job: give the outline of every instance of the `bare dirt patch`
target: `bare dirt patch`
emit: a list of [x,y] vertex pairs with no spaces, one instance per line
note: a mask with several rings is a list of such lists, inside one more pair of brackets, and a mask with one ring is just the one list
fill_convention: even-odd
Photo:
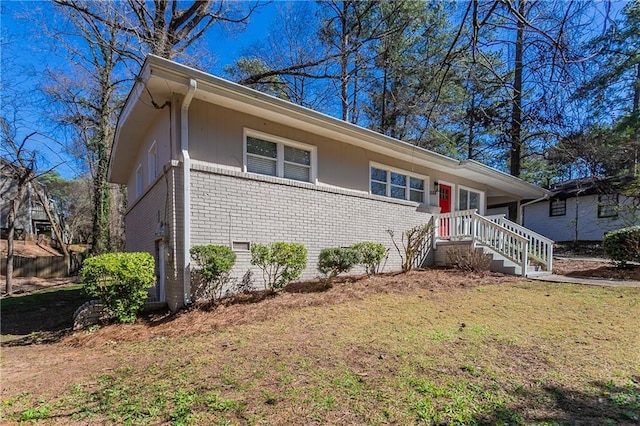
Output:
[[615,266],[610,262],[604,259],[600,260],[587,260],[579,258],[565,258],[561,259],[554,259],[553,269],[555,274],[584,278],[597,278],[615,280],[629,280],[640,281],[640,266],[634,265],[630,265],[625,268],[619,268]]
[[[62,256],[62,253],[47,244],[34,241],[18,240],[14,242],[14,253],[16,256],[29,257],[39,257],[58,256]],[[4,256],[6,256],[7,250],[7,240],[0,240],[0,253]]]
[[[13,277],[13,296],[19,296],[39,291],[77,284],[79,281],[79,277],[50,278],[28,277]],[[6,293],[6,286],[5,288],[6,277],[0,274],[0,298],[9,297]]]

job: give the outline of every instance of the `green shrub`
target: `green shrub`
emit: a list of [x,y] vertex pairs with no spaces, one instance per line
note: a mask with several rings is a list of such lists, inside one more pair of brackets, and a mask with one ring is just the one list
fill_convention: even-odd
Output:
[[606,233],[603,239],[603,247],[605,255],[611,259],[619,267],[625,267],[630,261],[640,262],[640,225],[620,229]]
[[121,322],[134,322],[138,312],[145,302],[148,296],[148,288],[155,283],[154,260],[150,253],[142,252],[138,253],[110,253],[88,258],[84,262],[80,272],[85,291],[91,296],[98,297],[110,312]]
[[295,243],[275,242],[267,245],[259,244],[253,244],[251,248],[251,264],[257,266],[263,271],[263,275],[265,282],[265,286],[274,289],[282,288],[290,282],[298,278],[306,266],[307,260],[307,249],[301,244]]
[[193,277],[196,284],[196,288],[201,291],[205,297],[209,298],[213,301],[217,297],[221,296],[221,292],[224,285],[228,280],[229,274],[235,263],[236,255],[229,247],[220,245],[207,245],[203,246],[195,246],[190,249],[190,254],[195,264],[195,268],[193,271]]
[[364,266],[368,275],[375,274],[378,272],[380,263],[384,258],[387,253],[387,250],[383,244],[371,242],[361,242],[352,246],[353,249],[357,251],[359,259],[358,263],[363,266]]
[[318,264],[318,270],[323,274],[334,277],[343,272],[347,272],[355,266],[360,263],[360,259],[358,251],[351,247],[336,247],[324,249],[320,252]]

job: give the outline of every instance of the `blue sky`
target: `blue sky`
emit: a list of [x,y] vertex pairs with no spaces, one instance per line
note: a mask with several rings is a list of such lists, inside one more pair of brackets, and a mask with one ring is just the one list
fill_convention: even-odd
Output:
[[[1,88],[3,92],[1,110],[3,116],[11,119],[14,115],[18,117],[16,140],[20,141],[28,134],[34,131],[42,132],[45,136],[37,134],[30,139],[32,148],[40,154],[39,167],[44,170],[53,167],[65,178],[72,178],[81,171],[77,163],[65,151],[62,146],[67,142],[65,133],[55,128],[45,115],[45,101],[38,92],[38,88],[44,81],[44,71],[50,67],[57,68],[63,60],[64,53],[52,51],[45,47],[43,32],[37,26],[37,19],[28,16],[33,15],[55,19],[55,8],[49,1],[13,1],[1,0],[0,5],[0,28],[1,38],[0,53],[1,57],[0,68]],[[224,77],[224,67],[230,64],[253,44],[258,43],[267,33],[276,14],[277,2],[263,4],[252,15],[245,31],[232,33],[214,27],[207,33],[207,45],[222,46],[214,52],[215,64],[210,72]]]
[[[47,101],[37,90],[45,80],[43,73],[47,68],[57,68],[67,61],[65,53],[49,47],[38,20],[28,15],[35,15],[47,20],[56,19],[55,8],[50,1],[22,1],[0,0],[1,63],[0,80],[2,93],[2,104],[0,108],[2,116],[9,118],[14,112],[18,110],[19,122],[17,140],[21,140],[25,135],[33,131],[39,131],[48,136],[34,135],[32,147],[36,148],[43,158],[40,168],[45,169],[54,166],[63,177],[70,178],[83,171],[65,151],[62,147],[67,141],[67,135],[55,128],[53,123],[46,114]],[[250,47],[265,38],[282,2],[265,3],[254,12],[245,31],[233,33],[225,32],[217,26],[212,27],[206,36],[205,44],[212,47],[215,64],[208,72],[225,77],[224,67],[232,63]],[[618,14],[624,2],[614,1],[612,7],[613,17]]]

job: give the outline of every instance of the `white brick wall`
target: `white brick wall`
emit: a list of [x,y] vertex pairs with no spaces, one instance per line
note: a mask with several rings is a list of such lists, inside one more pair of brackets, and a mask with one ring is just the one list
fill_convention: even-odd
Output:
[[[175,260],[179,258],[174,254],[181,252],[175,237],[181,229],[177,225],[174,215],[175,202],[174,197],[175,175],[181,172],[181,168],[169,168],[166,173],[159,176],[139,199],[131,201],[125,217],[126,237],[126,251],[146,251],[155,256],[155,242],[159,238],[157,234],[162,221],[164,227],[168,250],[171,254],[166,265],[165,288],[166,300],[170,308],[174,310],[182,305],[183,295],[180,269],[176,271]],[[181,196],[181,184],[178,189],[177,196]]]
[[[218,244],[231,246],[232,242],[268,243],[276,241],[297,242],[306,245],[308,252],[308,263],[302,278],[313,278],[319,274],[316,269],[320,250],[327,247],[344,246],[363,241],[373,241],[383,243],[389,250],[389,257],[384,271],[400,269],[400,259],[386,230],[393,229],[398,239],[401,232],[414,226],[430,221],[431,214],[419,211],[415,203],[376,197],[356,192],[282,180],[265,176],[258,176],[201,165],[192,166],[192,245]],[[233,276],[239,279],[250,267],[250,253],[238,251]],[[263,286],[261,270],[253,269],[256,286]]]

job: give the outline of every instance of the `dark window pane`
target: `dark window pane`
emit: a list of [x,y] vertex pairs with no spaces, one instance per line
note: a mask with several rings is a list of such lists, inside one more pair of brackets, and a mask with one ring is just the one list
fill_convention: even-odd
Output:
[[418,179],[411,177],[410,180],[410,187],[413,189],[422,190],[420,191],[424,190],[424,181],[420,179]]
[[247,152],[249,153],[271,158],[277,158],[277,145],[278,144],[251,137],[247,137]]
[[469,191],[469,209],[479,209],[480,207],[480,194],[476,192]]
[[566,200],[562,199],[564,200],[551,200],[550,203],[550,216],[562,216],[566,215]]
[[598,218],[617,217],[618,215],[618,194],[611,194],[607,195],[598,195]]
[[382,182],[386,182],[387,180],[387,172],[384,170],[379,169],[372,167],[371,168],[371,179],[377,181]]
[[391,172],[391,184],[393,185],[406,187],[406,179],[407,179],[406,175],[399,174],[394,172]]
[[405,188],[401,187],[393,186],[391,188],[391,197],[399,199],[406,199],[406,192]]
[[310,151],[308,151],[301,149],[288,146],[284,146],[284,160],[287,162],[291,162],[295,163],[310,166]]
[[371,193],[375,195],[387,196],[386,195],[386,184],[373,181],[371,183]]
[[467,210],[468,208],[468,191],[461,189],[460,188],[459,195],[459,209],[462,210]]
[[420,202],[420,203],[424,202],[424,193],[420,191],[412,190],[410,190],[410,200],[416,202]]

